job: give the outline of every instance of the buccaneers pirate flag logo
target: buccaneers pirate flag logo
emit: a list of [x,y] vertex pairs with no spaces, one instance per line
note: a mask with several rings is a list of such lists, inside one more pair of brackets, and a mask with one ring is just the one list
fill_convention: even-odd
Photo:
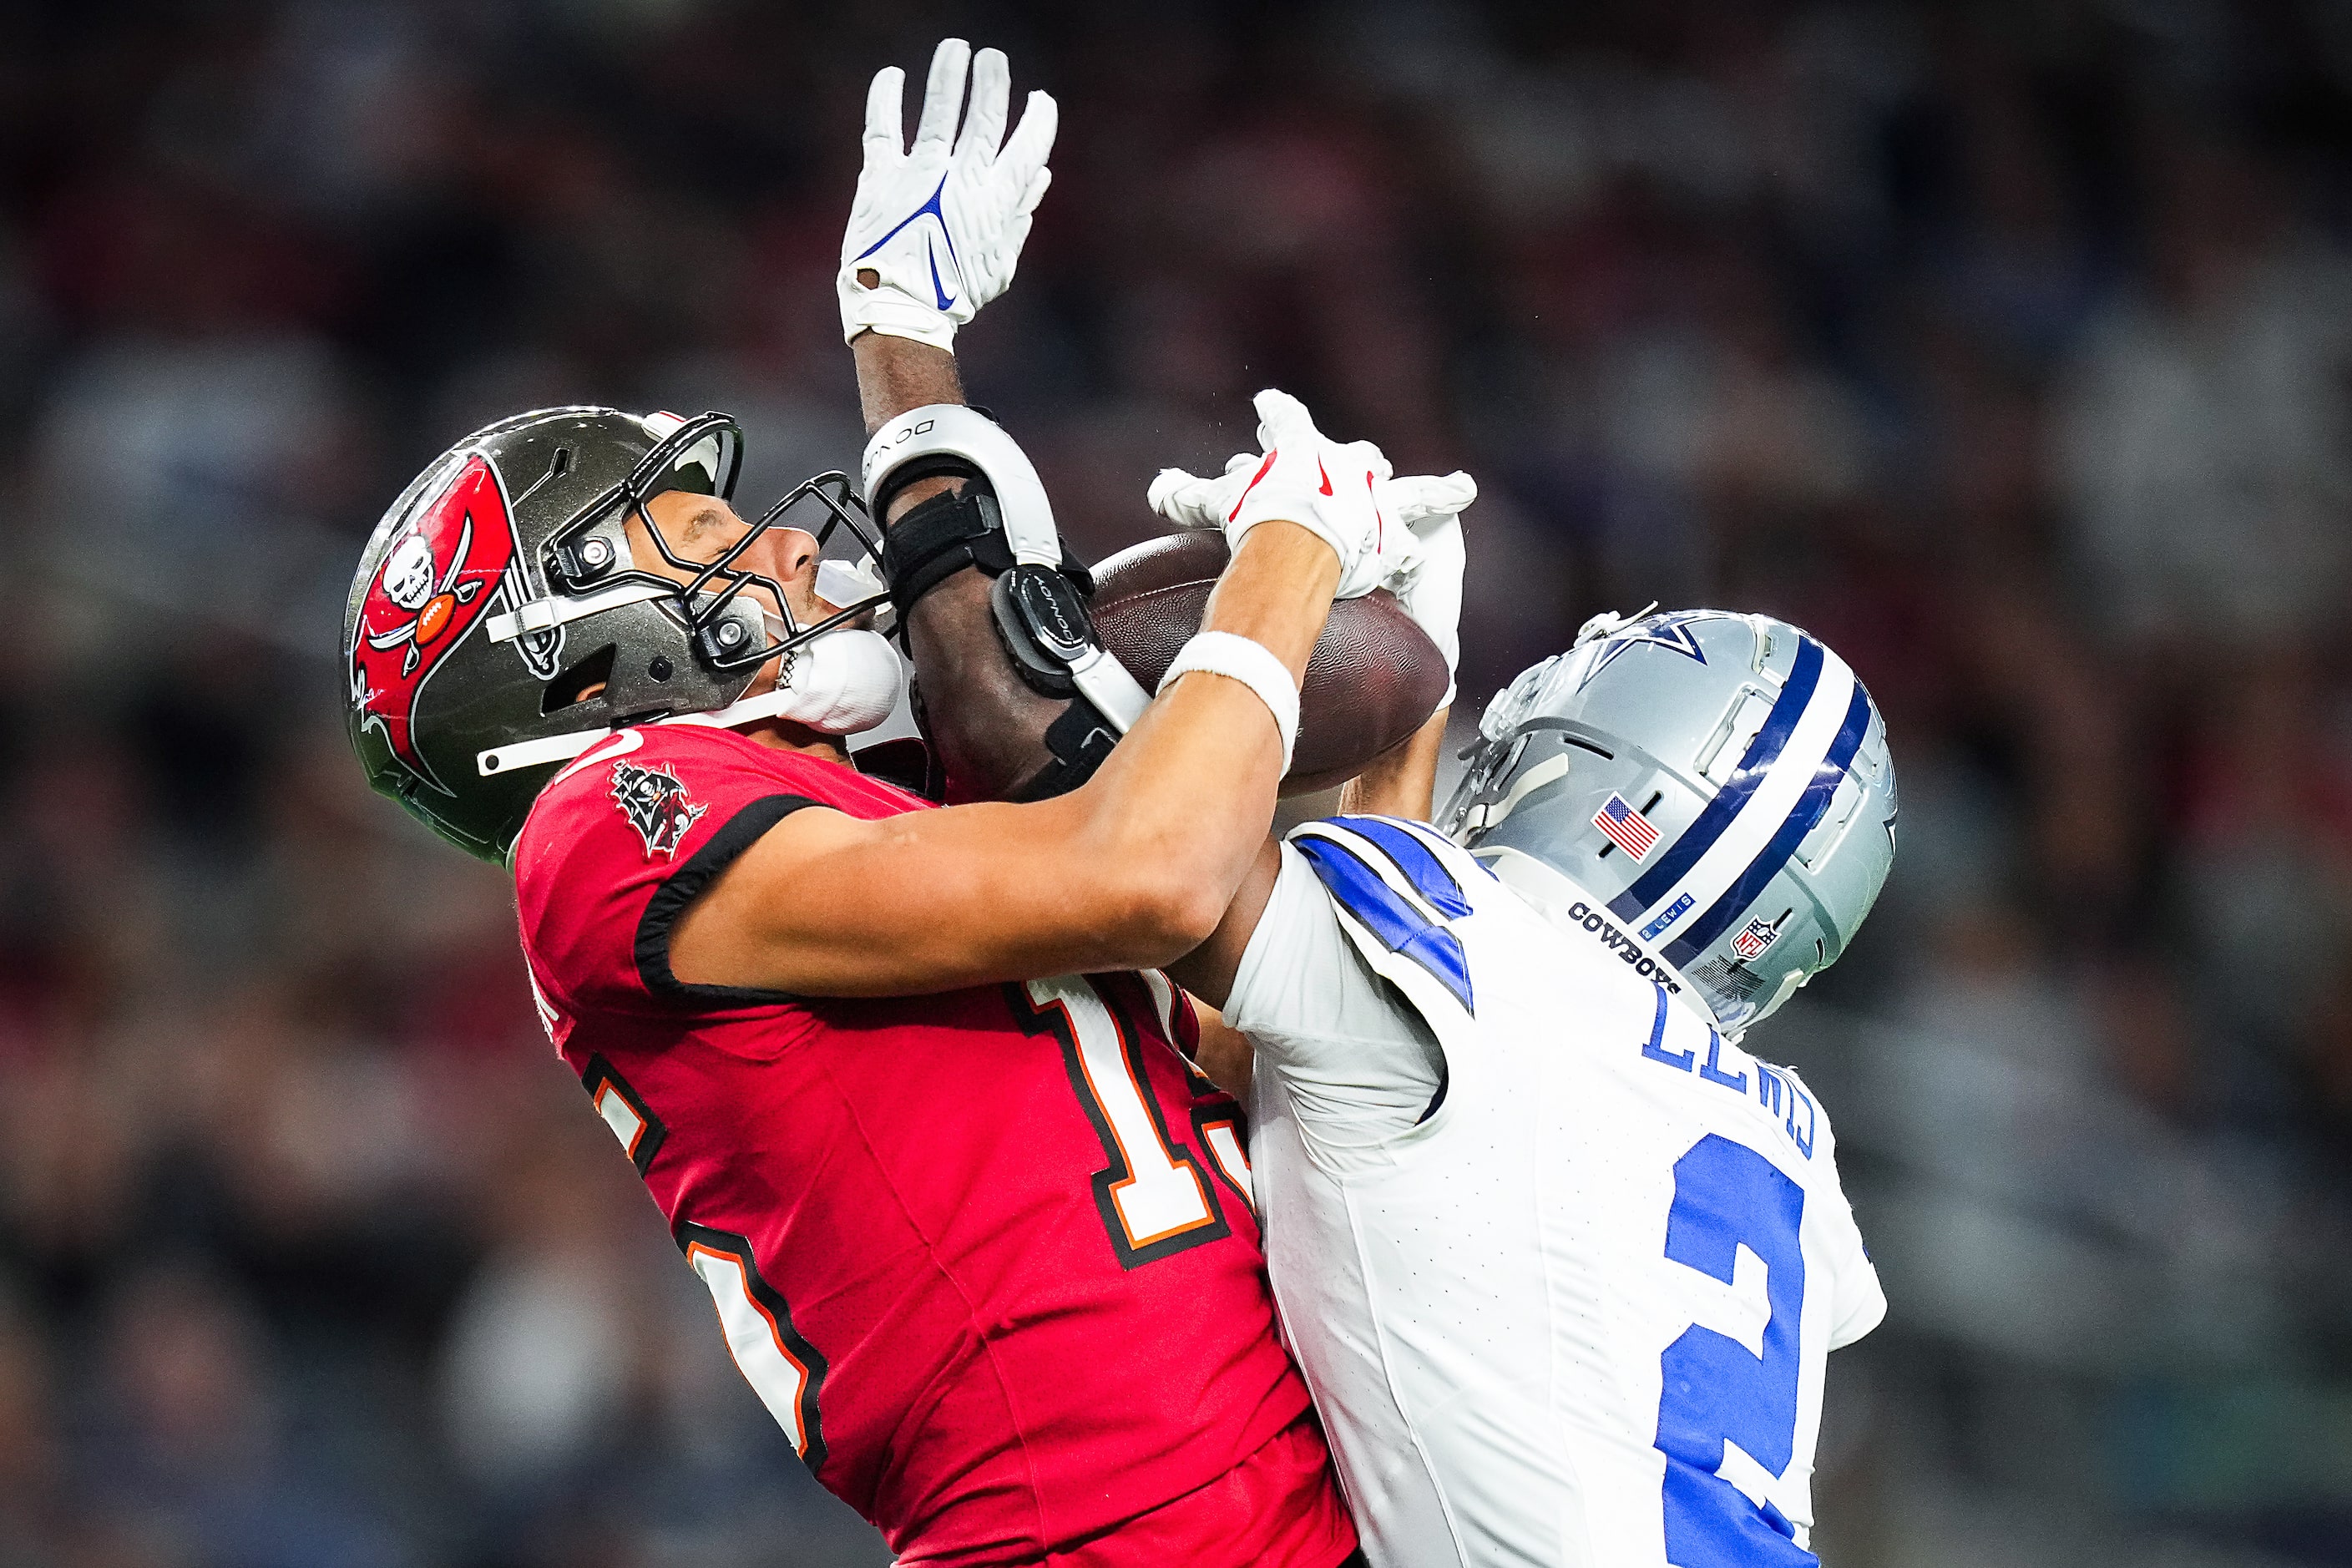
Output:
[[470,455],[441,490],[423,504],[394,536],[363,596],[350,651],[352,696],[366,725],[382,730],[394,756],[425,780],[439,784],[415,745],[412,722],[422,689],[436,669],[495,600],[515,552],[514,537],[499,482],[484,457]]
[[709,810],[706,805],[694,802],[671,766],[664,763],[649,768],[621,761],[615,762],[610,773],[611,795],[625,816],[644,838],[648,861],[656,856],[673,858],[689,827]]

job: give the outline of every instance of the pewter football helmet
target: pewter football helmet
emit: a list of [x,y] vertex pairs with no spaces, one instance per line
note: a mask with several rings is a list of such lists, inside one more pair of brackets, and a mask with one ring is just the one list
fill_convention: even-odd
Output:
[[[342,639],[348,731],[372,784],[450,841],[482,858],[502,860],[540,789],[562,764],[617,727],[677,714],[731,712],[761,668],[882,603],[881,587],[807,627],[793,622],[782,585],[736,564],[755,539],[771,526],[803,526],[823,543],[844,527],[871,554],[880,546],[843,473],[816,476],[786,493],[712,563],[684,560],[648,522],[648,539],[685,582],[635,568],[627,525],[655,495],[677,489],[732,499],[742,443],[736,421],[716,411],[688,419],[583,405],[538,410],[499,421],[469,435],[425,468],[386,511],[362,554],[350,589]],[[785,612],[779,635],[746,590],[756,585]]]
[[1726,1034],[1738,1036],[1840,956],[1878,895],[1892,862],[1896,787],[1882,718],[1857,678],[1832,650],[1797,627],[1763,616],[1699,610],[1590,621],[1570,650],[1527,669],[1485,711],[1468,770],[1439,824],[1551,918],[1612,929],[1686,983]]

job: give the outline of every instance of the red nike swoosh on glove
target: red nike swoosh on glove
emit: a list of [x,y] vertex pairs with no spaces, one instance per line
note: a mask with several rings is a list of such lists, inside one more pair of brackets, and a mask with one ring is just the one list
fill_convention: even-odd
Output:
[[1318,474],[1321,479],[1320,493],[1328,497],[1332,496],[1334,492],[1328,472],[1318,458]]
[[1236,518],[1247,496],[1264,478],[1274,463],[1278,453],[1278,447],[1268,452],[1225,520],[1229,524]]

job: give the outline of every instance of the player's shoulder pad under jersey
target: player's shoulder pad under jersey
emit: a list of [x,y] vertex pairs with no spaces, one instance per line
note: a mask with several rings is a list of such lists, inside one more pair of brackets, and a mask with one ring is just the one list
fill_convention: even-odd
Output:
[[818,804],[872,819],[928,804],[890,784],[865,777],[847,766],[763,745],[730,731],[674,721],[618,731],[567,765],[543,789],[516,845],[514,868],[519,879],[551,863],[569,864],[625,847],[629,858],[659,866],[680,864],[714,835],[731,828],[737,834],[763,830],[738,818],[764,814],[768,826],[793,809]]
[[516,845],[513,862],[518,879],[629,848],[625,858],[656,864],[680,862],[688,847],[731,816],[746,799],[782,787],[767,780],[744,777],[741,766],[709,743],[717,731],[671,733],[665,725],[619,731],[565,766],[543,787]]
[[572,1007],[637,1008],[654,996],[674,1003],[687,994],[667,969],[667,931],[680,911],[738,857],[785,818],[808,806],[833,805],[872,817],[907,808],[880,802],[903,794],[833,763],[766,746],[732,731],[674,722],[617,731],[566,766],[542,791],[515,845],[512,860],[519,919],[527,946],[544,963],[541,976]]
[[1311,868],[1343,916],[1343,925],[1375,971],[1404,983],[1393,970],[1400,961],[1431,982],[1465,1014],[1475,1014],[1475,997],[1467,954],[1452,924],[1475,912],[1471,889],[1492,875],[1464,852],[1423,824],[1385,816],[1349,816],[1311,822],[1294,829],[1287,841]]

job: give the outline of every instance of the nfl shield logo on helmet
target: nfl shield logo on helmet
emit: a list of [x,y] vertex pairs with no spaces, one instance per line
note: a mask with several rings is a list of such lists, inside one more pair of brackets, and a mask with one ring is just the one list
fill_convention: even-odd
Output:
[[1733,938],[1731,944],[1734,952],[1743,962],[1759,958],[1776,942],[1780,934],[1777,924],[1759,918],[1749,921],[1742,931]]

